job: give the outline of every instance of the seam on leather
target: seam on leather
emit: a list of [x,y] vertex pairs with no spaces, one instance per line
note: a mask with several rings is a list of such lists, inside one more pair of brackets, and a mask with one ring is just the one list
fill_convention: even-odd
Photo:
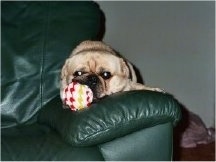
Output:
[[47,43],[48,31],[49,27],[50,11],[50,4],[51,3],[47,2],[47,11],[45,12],[44,21],[43,34],[42,32],[43,36],[42,41],[43,39],[42,46],[42,52],[41,61],[40,78],[40,108],[44,107],[43,106],[43,105],[44,100],[43,102],[44,93],[43,95],[44,91],[43,93],[44,87],[43,88],[44,80],[44,71],[45,63],[46,51],[47,53],[46,48]]

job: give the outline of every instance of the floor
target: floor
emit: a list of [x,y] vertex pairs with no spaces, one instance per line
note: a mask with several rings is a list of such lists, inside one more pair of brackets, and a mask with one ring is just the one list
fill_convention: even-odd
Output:
[[185,148],[175,147],[174,150],[174,161],[215,161],[215,142],[212,142],[212,143],[204,145],[199,145],[198,147],[194,148]]

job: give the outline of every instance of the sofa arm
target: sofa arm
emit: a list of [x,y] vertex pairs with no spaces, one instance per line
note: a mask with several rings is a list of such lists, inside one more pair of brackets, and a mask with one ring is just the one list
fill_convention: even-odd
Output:
[[175,126],[180,119],[181,116],[180,109],[178,102],[170,95],[157,92],[147,91],[129,91],[114,94],[105,98],[96,104],[92,104],[89,109],[85,109],[81,111],[74,112],[69,109],[63,109],[60,99],[55,98],[51,101],[43,108],[39,114],[38,119],[38,123],[46,124],[53,128],[58,132],[59,132],[63,139],[69,143],[74,146],[88,146],[103,143],[122,136],[126,135],[144,128],[151,127],[156,125],[165,123],[170,122]]

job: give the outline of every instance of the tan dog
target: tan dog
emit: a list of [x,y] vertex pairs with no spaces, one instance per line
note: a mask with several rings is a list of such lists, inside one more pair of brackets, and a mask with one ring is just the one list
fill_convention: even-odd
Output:
[[140,89],[146,90],[157,91],[162,92],[163,90],[156,88],[151,88],[141,84],[137,83],[136,75],[132,66],[129,62],[118,56],[114,50],[107,45],[102,42],[98,41],[84,41],[73,50],[71,55],[66,61],[62,69],[61,74],[61,82],[60,95],[63,102],[63,91],[66,86],[73,81],[77,81],[78,82],[89,86],[93,92],[94,99],[98,99],[111,94],[122,91],[137,90],[142,90]]

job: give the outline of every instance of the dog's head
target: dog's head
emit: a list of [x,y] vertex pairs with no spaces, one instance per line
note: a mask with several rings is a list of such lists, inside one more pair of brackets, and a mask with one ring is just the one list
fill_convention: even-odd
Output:
[[116,92],[121,91],[122,87],[124,87],[125,81],[129,79],[136,81],[135,75],[130,64],[122,58],[118,56],[114,50],[102,42],[96,41],[84,41],[74,49],[70,57],[66,61],[62,69],[61,76],[61,95],[62,97],[63,90],[67,85],[73,81],[75,81],[89,86],[93,92],[94,99],[99,99],[106,95],[109,95]]

